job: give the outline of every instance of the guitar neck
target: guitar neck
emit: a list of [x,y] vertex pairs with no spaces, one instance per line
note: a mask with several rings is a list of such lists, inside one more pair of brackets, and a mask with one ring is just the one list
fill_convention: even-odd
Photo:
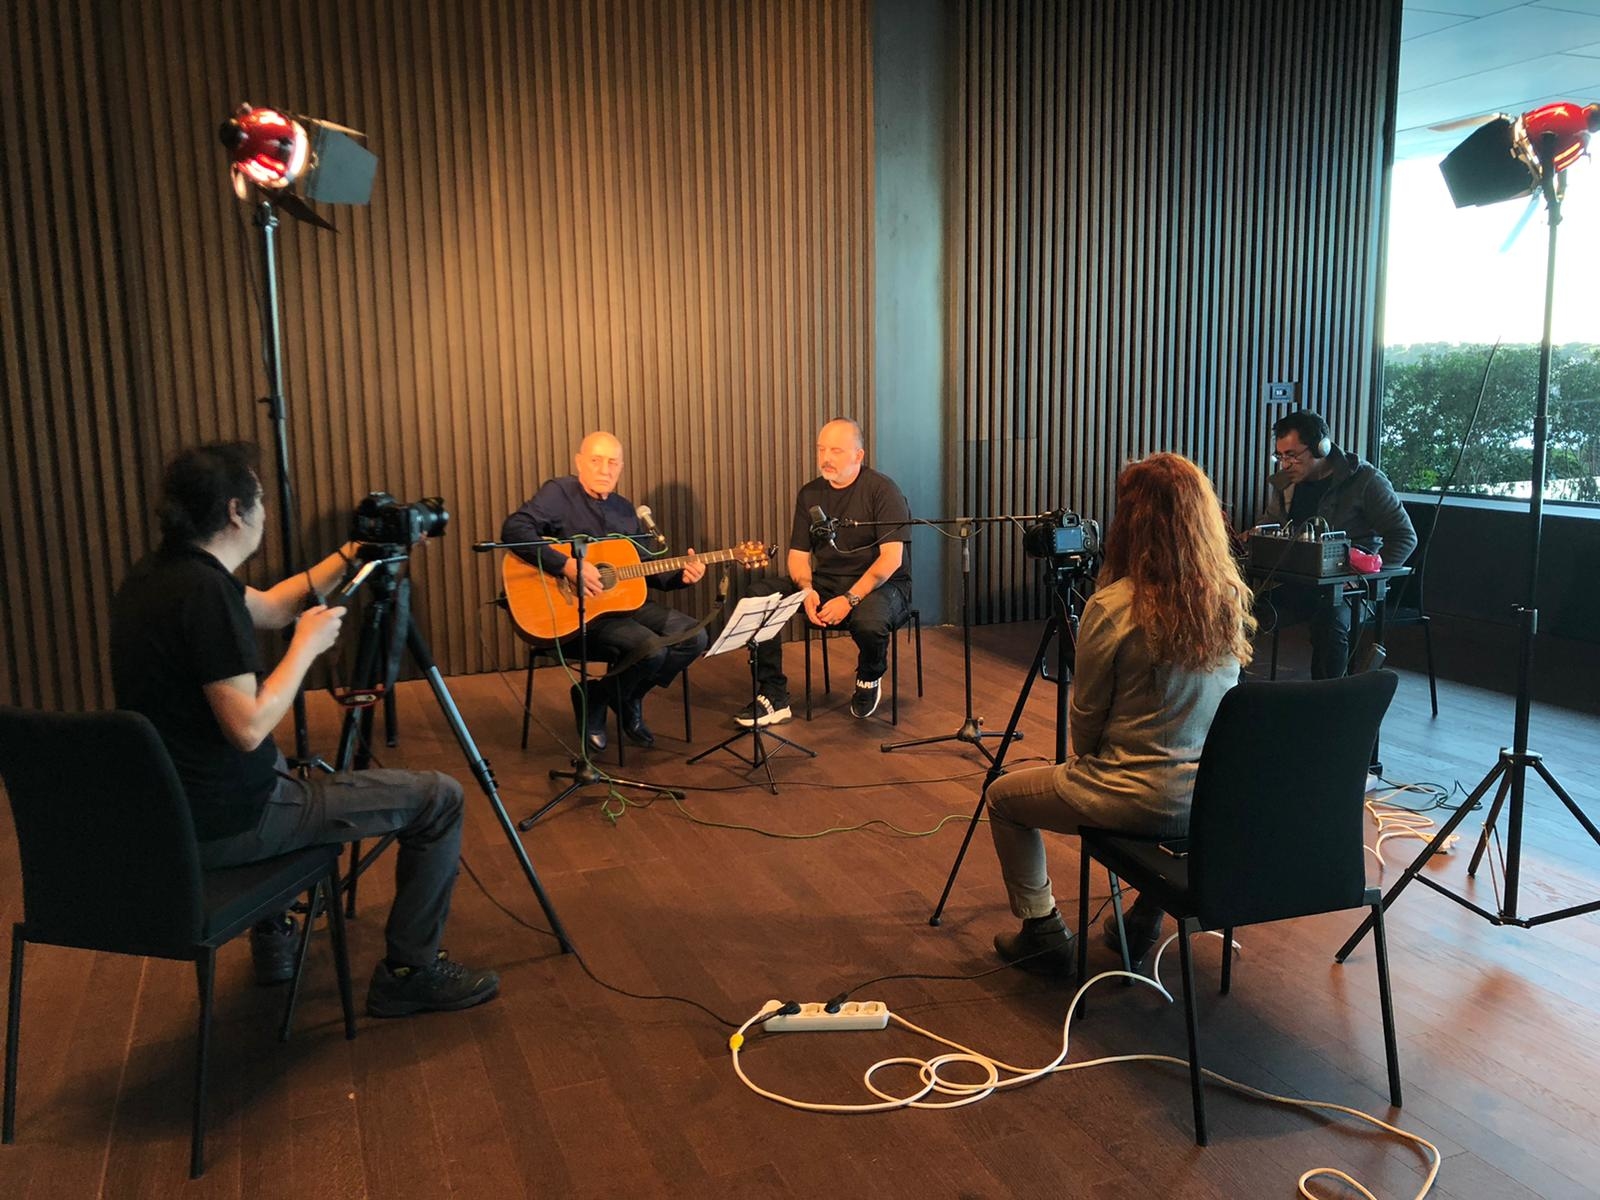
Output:
[[[692,561],[686,556],[671,557],[615,568],[616,579],[624,580],[680,571]],[[739,553],[734,548],[694,555],[694,561],[709,565],[735,560]]]

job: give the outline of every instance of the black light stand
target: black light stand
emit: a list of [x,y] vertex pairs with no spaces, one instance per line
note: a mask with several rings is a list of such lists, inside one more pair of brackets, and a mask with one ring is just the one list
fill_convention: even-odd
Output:
[[[405,547],[382,548],[399,552],[378,563],[358,645],[354,678],[342,727],[337,761],[339,770],[364,767],[368,758],[365,740],[357,739],[360,725],[370,728],[371,707],[392,689],[398,666],[400,638],[427,680],[477,782],[488,799],[495,816],[564,953],[573,950],[569,938],[549,900],[498,793],[497,783],[488,762],[482,757],[438,669],[427,644],[410,615],[409,580],[401,580],[399,570],[405,560]],[[347,906],[353,910],[357,880],[393,839],[393,835],[382,839],[364,855],[359,855],[359,843],[352,843],[352,866],[345,882]],[[389,655],[384,654],[383,625],[391,618],[392,643]]]
[[977,804],[935,909],[929,919],[930,926],[940,925],[944,909],[987,802],[987,790],[1003,773],[1004,760],[1016,730],[1035,681],[1043,672],[1051,639],[1056,638],[1056,647],[1055,762],[1063,763],[1067,756],[1067,689],[1075,661],[1075,646],[1078,615],[1073,600],[1072,581],[1080,571],[1049,561],[1046,566],[1051,591],[1052,612],[1047,620],[1012,712],[998,754],[992,758]]
[[[1534,427],[1529,523],[1531,535],[1525,605],[1518,606],[1520,640],[1513,745],[1500,748],[1497,762],[1382,899],[1385,911],[1412,880],[1418,881],[1495,924],[1527,928],[1600,910],[1600,899],[1526,918],[1518,915],[1520,865],[1527,772],[1532,768],[1594,841],[1600,845],[1600,830],[1581,810],[1544,764],[1541,755],[1528,749],[1534,648],[1538,619],[1537,599],[1542,533],[1542,514],[1547,465],[1547,433],[1552,351],[1552,332],[1558,227],[1561,220],[1561,199],[1554,162],[1554,135],[1546,133],[1539,138],[1540,183],[1546,202],[1549,228],[1544,313]],[[1497,791],[1466,874],[1474,879],[1502,809],[1509,795],[1507,846],[1504,865],[1505,892],[1496,911],[1485,908],[1419,873],[1488,791],[1498,783]],[[1343,962],[1374,924],[1369,915],[1338,951],[1335,960]]]
[[[971,582],[971,564],[970,541],[976,525],[1015,522],[1017,518],[1009,516],[983,518],[967,517],[944,519],[918,519],[911,523],[933,526],[952,525],[961,543],[961,603],[960,608],[963,639],[964,693],[965,710],[962,726],[952,734],[882,743],[880,749],[884,754],[899,749],[957,741],[974,746],[989,762],[992,770],[998,766],[996,758],[983,743],[984,738],[1001,738],[1008,742],[1021,739],[1023,734],[1015,729],[1015,720],[1004,733],[982,730],[983,720],[973,714],[970,604]],[[873,523],[847,522],[851,524],[869,524]]]

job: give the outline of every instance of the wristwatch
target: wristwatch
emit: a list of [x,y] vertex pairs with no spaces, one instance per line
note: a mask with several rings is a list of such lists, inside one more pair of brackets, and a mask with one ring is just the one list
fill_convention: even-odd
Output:
[[852,591],[848,591],[845,595],[849,606],[853,609],[858,606],[863,598]]

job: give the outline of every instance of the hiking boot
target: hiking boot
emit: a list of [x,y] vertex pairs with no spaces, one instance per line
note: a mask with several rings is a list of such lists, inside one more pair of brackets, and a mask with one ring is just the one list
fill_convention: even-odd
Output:
[[[1165,915],[1158,907],[1136,903],[1124,913],[1124,927],[1126,932],[1128,961],[1137,970],[1159,942]],[[1121,944],[1118,934],[1115,912],[1108,914],[1102,926],[1104,944],[1114,952],[1121,954]]]
[[430,1011],[452,1011],[468,1008],[489,1001],[499,992],[499,977],[494,971],[475,969],[450,961],[442,949],[433,963],[425,967],[391,969],[386,961],[380,961],[376,966],[367,996],[367,1011],[370,1016],[382,1018],[399,1017]]
[[282,913],[251,928],[250,938],[251,954],[256,983],[260,986],[271,986],[287,982],[293,978],[298,948],[298,927],[293,917],[287,913]]
[[876,711],[881,697],[881,680],[865,681],[857,678],[855,688],[850,704],[850,712],[854,718],[863,719],[869,717]]
[[1069,978],[1076,974],[1076,936],[1067,929],[1058,911],[1054,910],[1045,917],[1024,919],[1019,933],[995,935],[994,945],[999,957],[1005,962],[1031,973],[1060,978]]
[[771,697],[761,693],[753,703],[747,705],[735,714],[735,721],[740,725],[747,728],[758,726],[763,727],[788,721],[793,717],[787,695]]

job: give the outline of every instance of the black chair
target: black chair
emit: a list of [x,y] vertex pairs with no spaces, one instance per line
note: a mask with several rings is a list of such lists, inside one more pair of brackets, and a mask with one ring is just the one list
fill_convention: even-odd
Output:
[[[530,645],[526,673],[521,742],[521,748],[526,750],[532,721],[532,703],[537,659],[544,656],[553,664],[563,664],[576,672],[578,661],[576,647],[563,647],[559,653],[556,646]],[[687,666],[681,674],[684,729],[684,742],[692,742],[692,723],[689,672]],[[611,690],[615,700],[617,762],[619,766],[625,765],[624,745],[626,741],[622,728],[620,689],[613,684]],[[607,661],[592,656],[590,663]]]
[[1202,749],[1187,839],[1157,842],[1096,829],[1081,829],[1078,966],[1081,979],[1087,967],[1090,862],[1095,859],[1177,919],[1197,1145],[1207,1142],[1190,938],[1205,929],[1223,932],[1221,992],[1231,989],[1232,934],[1236,927],[1365,906],[1371,909],[1391,1104],[1399,1108],[1401,1092],[1380,888],[1367,887],[1363,842],[1365,781],[1372,748],[1399,679],[1392,671],[1376,671],[1338,680],[1286,683],[1244,682],[1226,694]]
[[[904,617],[896,626],[890,640],[891,724],[898,725],[898,637],[893,635],[909,629],[914,637],[917,674],[917,694],[920,698],[924,694],[920,611],[914,607],[908,609]],[[812,720],[812,664],[811,647],[814,633],[820,643],[824,694],[828,694],[831,690],[828,644],[830,634],[837,635],[849,634],[847,629],[815,626],[802,615],[800,619],[803,630],[805,670],[805,720]]]
[[15,820],[22,872],[24,919],[13,926],[5,1067],[3,1142],[14,1142],[24,948],[29,942],[195,962],[200,1005],[196,1053],[190,1178],[203,1174],[208,1054],[217,948],[309,892],[310,904],[279,1036],[287,1041],[312,924],[323,901],[329,916],[347,1039],[356,1034],[342,911],[337,896],[339,846],[315,847],[246,866],[202,871],[189,805],[163,743],[148,719],[133,713],[53,714],[0,708],[0,768]]
[[1424,579],[1426,560],[1426,545],[1432,529],[1425,533],[1419,526],[1417,530],[1419,541],[1408,562],[1413,568],[1412,573],[1394,581],[1389,590],[1384,617],[1386,631],[1396,627],[1421,626],[1424,639],[1425,659],[1429,684],[1432,715],[1437,718],[1439,712],[1433,650],[1431,636],[1431,619],[1427,612],[1424,596]]

